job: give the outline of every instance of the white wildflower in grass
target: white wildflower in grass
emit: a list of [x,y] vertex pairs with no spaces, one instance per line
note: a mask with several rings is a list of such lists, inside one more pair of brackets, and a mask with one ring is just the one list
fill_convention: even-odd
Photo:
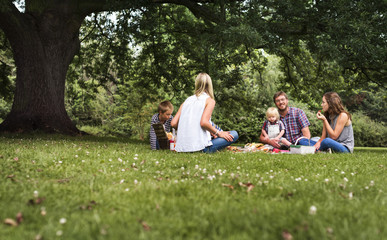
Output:
[[316,214],[317,210],[316,206],[312,205],[309,209],[309,214],[314,215]]
[[203,173],[206,173],[206,168],[204,168],[203,171]]
[[75,155],[75,158],[78,158],[78,155]]
[[65,224],[67,222],[66,218],[61,218],[59,221],[60,224]]
[[275,177],[273,176],[268,177],[271,179],[272,179]]
[[197,165],[195,165],[195,169],[198,169],[200,167]]
[[120,182],[120,184],[124,183],[124,179],[123,178]]
[[63,161],[58,161],[59,164],[63,163],[61,162]]
[[329,179],[327,178],[324,180],[327,184],[329,181]]
[[341,171],[341,174],[345,174],[345,172],[343,171]]
[[356,175],[354,174],[356,173],[351,173],[352,176]]
[[129,191],[129,188],[126,188],[125,191]]
[[308,181],[308,179],[303,180],[306,181]]
[[113,160],[111,159],[107,160],[110,162]]
[[370,186],[374,186],[374,181],[372,179],[370,182]]
[[57,236],[59,236],[63,235],[63,231],[62,230],[58,230],[56,233]]
[[368,190],[369,188],[369,186],[366,186],[365,189]]
[[273,170],[270,170],[270,172],[273,172]]
[[138,157],[138,154],[135,154],[135,157]]
[[138,180],[135,179],[134,182],[134,184],[138,184]]
[[349,199],[352,199],[353,197],[353,193],[351,192],[350,191],[348,195]]
[[233,179],[235,175],[236,174],[232,173],[230,175]]
[[120,162],[124,161],[120,158],[118,158],[118,161]]
[[269,183],[269,181],[265,181],[262,183],[267,184]]
[[174,183],[178,183],[178,180],[174,180]]
[[348,182],[348,180],[345,176],[344,178],[344,181],[347,182]]
[[335,169],[335,172],[339,171],[337,170],[339,169]]
[[35,198],[37,198],[39,193],[38,192],[36,189],[33,193]]
[[86,161],[84,160],[80,161],[83,163]]
[[154,163],[157,165],[160,163],[157,161]]
[[126,169],[122,169],[123,173],[125,170]]
[[135,157],[134,156],[134,160],[137,160],[139,158]]
[[183,167],[181,167],[181,169],[183,172],[185,168]]
[[237,168],[239,171],[240,167],[240,166],[238,166]]

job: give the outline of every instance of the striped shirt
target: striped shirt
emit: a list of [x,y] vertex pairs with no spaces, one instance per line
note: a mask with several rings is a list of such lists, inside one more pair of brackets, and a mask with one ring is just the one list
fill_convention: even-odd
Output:
[[[157,114],[154,114],[151,120],[150,131],[150,141],[151,149],[154,150],[158,149],[157,146],[157,138],[154,129],[152,125],[156,123],[160,123],[159,117],[159,113],[155,113]],[[173,116],[172,116],[163,124],[166,132],[171,132],[171,122],[173,118]]]
[[285,127],[285,132],[284,137],[289,141],[294,144],[298,138],[302,137],[303,135],[301,130],[304,128],[309,126],[310,124],[306,115],[304,111],[298,108],[290,107],[289,106],[289,110],[285,117],[280,116],[280,120],[284,123]]

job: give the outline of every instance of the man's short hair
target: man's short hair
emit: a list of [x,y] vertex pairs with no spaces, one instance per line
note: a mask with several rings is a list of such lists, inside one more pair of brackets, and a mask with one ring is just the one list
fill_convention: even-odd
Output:
[[275,104],[275,99],[282,95],[285,96],[286,99],[288,99],[288,97],[286,93],[282,91],[279,91],[275,93],[273,97],[273,100]]
[[162,102],[161,102],[158,107],[158,112],[164,113],[169,110],[173,110],[173,106],[171,102],[167,100]]

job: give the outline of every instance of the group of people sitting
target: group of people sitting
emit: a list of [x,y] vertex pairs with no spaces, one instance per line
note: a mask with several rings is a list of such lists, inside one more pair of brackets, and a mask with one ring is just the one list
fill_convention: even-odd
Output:
[[[292,144],[311,146],[315,146],[316,151],[325,151],[329,149],[334,152],[348,153],[352,153],[354,148],[354,138],[353,134],[351,114],[346,111],[338,94],[334,92],[328,92],[323,95],[321,104],[323,113],[319,111],[316,115],[317,119],[321,120],[323,124],[322,134],[320,138],[312,138],[316,141],[312,140],[309,128],[310,123],[305,113],[302,109],[288,106],[288,97],[285,92],[280,91],[275,94],[273,98],[276,108],[272,107],[268,109],[266,115],[267,119],[263,124],[260,138],[260,142],[271,145],[275,148],[284,149],[288,148]],[[175,151],[180,152],[196,152],[201,151],[205,153],[212,153],[222,149],[237,141],[239,137],[237,131],[224,131],[210,120],[215,106],[212,82],[211,77],[205,73],[201,73],[196,77],[194,95],[188,97],[180,107],[175,116],[172,116],[173,110],[173,106],[169,101],[165,101],[159,104],[158,112],[151,118],[150,141],[152,149],[159,149],[159,145],[152,125],[156,123],[162,123],[166,131],[170,132],[172,127],[177,130]]]

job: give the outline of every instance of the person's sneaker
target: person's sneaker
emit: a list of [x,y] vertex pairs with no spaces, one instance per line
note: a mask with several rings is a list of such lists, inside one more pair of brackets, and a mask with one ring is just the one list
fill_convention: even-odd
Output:
[[331,148],[328,148],[327,151],[327,153],[331,154],[332,152]]

